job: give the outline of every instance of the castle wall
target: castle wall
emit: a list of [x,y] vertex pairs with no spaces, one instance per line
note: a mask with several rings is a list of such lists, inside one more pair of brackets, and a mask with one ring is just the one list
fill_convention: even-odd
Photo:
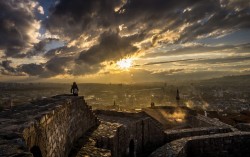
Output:
[[221,127],[222,126],[231,127],[231,126],[226,124],[222,122],[217,119],[212,119],[208,117],[201,115],[199,115],[199,114],[195,116],[191,115],[187,117],[187,123],[190,127],[194,128],[201,127],[208,127],[217,126]]
[[167,143],[168,143],[175,140],[186,137],[199,136],[205,135],[216,134],[232,132],[231,128],[227,127],[203,127],[199,128],[195,128],[185,129],[171,130],[167,130],[163,133],[165,133],[165,139]]
[[[103,148],[111,150],[112,156],[119,157],[129,156],[129,153],[131,153],[131,149],[134,149],[134,154],[139,154],[143,153],[148,154],[160,146],[164,145],[164,134],[163,130],[155,120],[143,113],[126,113],[110,111],[102,111],[100,110],[95,112],[102,122],[100,126],[105,124],[108,125],[109,123],[111,130],[117,130],[114,132],[110,131],[107,134],[104,128],[106,126],[101,127],[101,131],[106,133],[94,137],[97,141],[97,146]],[[130,147],[133,146],[133,148]]]
[[201,157],[199,156],[208,157],[215,157],[228,156],[226,157],[244,156],[250,153],[249,147],[250,141],[250,133],[244,132],[235,132],[231,133],[228,133],[211,135],[197,136],[179,139],[169,143],[165,145],[158,149],[149,156],[152,157]]
[[128,156],[130,151],[130,142],[134,141],[134,144],[135,154],[139,154],[143,153],[147,154],[147,153],[151,152],[158,147],[164,144],[164,135],[162,130],[155,125],[151,118],[146,118],[139,121],[132,123],[129,125],[124,127],[124,126],[119,127],[117,131],[117,135],[115,136],[114,143],[112,149],[112,155],[115,156]]
[[242,131],[246,131],[250,132],[250,124],[248,123],[240,123],[238,124],[234,127]]
[[[16,149],[16,153],[22,153],[27,154],[31,149],[35,148],[39,149],[43,157],[67,157],[74,141],[76,140],[92,127],[97,126],[99,122],[92,112],[90,107],[86,104],[82,97],[60,96],[50,99],[37,102],[30,104],[10,112],[14,112],[15,116],[11,115],[8,117],[16,119],[12,119],[12,123],[7,123],[5,127],[6,134],[10,133],[19,135],[17,139],[21,139],[20,145],[24,146],[23,150]],[[14,123],[18,122],[17,128],[9,127],[14,125]],[[1,154],[3,152],[0,152],[0,156],[6,156]]]
[[219,157],[223,156],[232,157],[240,157],[245,156],[250,153],[249,147],[250,143],[250,135],[248,132],[247,134],[241,133],[243,134],[237,133],[233,133],[228,136],[224,136],[227,134],[216,136],[200,138],[195,138],[187,143],[186,156],[189,157],[207,156],[208,157]]

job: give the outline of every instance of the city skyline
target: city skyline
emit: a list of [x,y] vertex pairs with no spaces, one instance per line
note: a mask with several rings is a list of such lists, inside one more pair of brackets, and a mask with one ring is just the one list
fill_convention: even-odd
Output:
[[207,79],[235,75],[250,75],[250,21],[250,2],[242,0],[184,0],[180,1],[168,0],[67,0],[34,1],[29,0],[0,1],[0,75],[1,81],[22,82],[69,82],[75,80],[79,82],[116,83],[123,82],[127,83],[164,81],[168,80],[177,81]]

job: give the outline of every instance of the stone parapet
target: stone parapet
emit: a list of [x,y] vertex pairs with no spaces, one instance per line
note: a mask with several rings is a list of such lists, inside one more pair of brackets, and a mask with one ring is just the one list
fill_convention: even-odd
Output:
[[250,123],[240,123],[236,125],[235,128],[237,128],[237,129],[242,131],[246,131],[250,132]]
[[82,97],[64,96],[61,95],[37,101],[24,105],[15,107],[10,110],[5,110],[0,113],[0,156],[20,155],[20,157],[25,156],[36,156],[42,155],[44,157],[67,157],[74,142],[86,132],[90,129],[98,125],[99,121],[93,113],[91,107],[88,106]]
[[91,138],[96,141],[96,146],[100,148],[111,150],[112,156],[117,157],[129,156],[132,154],[147,155],[154,150],[160,146],[164,144],[164,134],[161,126],[153,119],[149,116],[143,112],[135,113],[109,111],[99,110],[95,112],[97,116],[101,121],[101,123],[97,129],[92,133]]
[[248,132],[234,132],[230,133],[218,134],[211,135],[197,136],[179,139],[169,143],[161,147],[151,154],[150,157],[193,157],[206,156],[210,157],[229,156],[245,156],[245,155],[250,153],[249,147],[250,143],[250,133]]
[[186,137],[198,136],[207,135],[216,134],[232,132],[232,129],[229,127],[202,127],[200,128],[194,128],[184,129],[172,130],[168,130],[164,131],[165,135],[165,138],[167,143],[172,141]]

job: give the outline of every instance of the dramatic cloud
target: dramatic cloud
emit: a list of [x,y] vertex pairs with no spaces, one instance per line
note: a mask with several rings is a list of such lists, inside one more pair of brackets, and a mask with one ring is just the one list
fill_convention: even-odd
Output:
[[89,65],[101,63],[101,62],[111,60],[117,60],[127,56],[134,53],[139,49],[131,44],[133,43],[140,39],[143,35],[135,35],[127,37],[120,37],[117,33],[111,32],[105,32],[100,36],[99,43],[98,45],[95,45],[86,51],[81,52],[80,57],[79,55],[79,60]]
[[59,34],[63,37],[64,36],[69,37],[73,37],[80,36],[83,32],[88,31],[88,33],[96,32],[101,28],[106,28],[110,29],[110,27],[114,21],[115,14],[114,9],[120,5],[121,5],[122,1],[116,0],[60,0],[58,4],[52,10],[52,12],[46,24],[47,27],[52,33]]
[[53,49],[50,50],[45,53],[44,56],[45,57],[49,59],[53,58],[54,57],[63,57],[63,56],[65,57],[74,56],[76,55],[78,51],[80,51],[77,47],[71,46],[73,47],[62,46],[64,47],[61,47]]
[[32,63],[30,64],[24,64],[19,67],[19,70],[26,73],[27,74],[31,76],[38,76],[43,75],[44,71],[43,65],[39,65]]
[[13,61],[7,60],[4,61],[3,60],[1,64],[0,62],[0,67],[1,65],[3,69],[1,70],[12,73],[16,73],[16,69],[10,65],[12,62]]
[[53,58],[46,63],[46,68],[50,71],[57,74],[63,74],[67,71],[65,69],[70,61],[73,59],[69,57],[55,57]]
[[39,55],[44,54],[46,51],[46,45],[52,41],[53,41],[58,39],[49,38],[45,38],[47,39],[44,39],[33,45],[33,47],[27,52],[26,52],[25,56],[28,57]]
[[0,15],[0,50],[4,51],[6,57],[24,57],[23,53],[27,51],[27,49],[31,47],[34,43],[38,42],[37,38],[39,34],[38,29],[40,28],[40,24],[38,20],[35,19],[34,12],[34,10],[37,6],[39,4],[30,0],[9,0],[7,1],[0,1],[0,8],[1,12]]
[[51,15],[46,23],[48,29],[54,33],[59,33],[63,35],[73,37],[81,35],[84,32],[93,33],[94,32],[98,33],[100,29],[116,29],[123,24],[124,30],[129,32],[140,31],[147,31],[149,32],[155,29],[160,29],[159,33],[155,33],[152,35],[162,36],[162,34],[172,30],[177,31],[182,31],[182,33],[179,40],[185,41],[202,36],[213,35],[221,35],[220,33],[226,33],[226,31],[234,31],[231,29],[244,28],[249,28],[249,22],[247,22],[249,17],[249,2],[210,0],[205,1],[193,0],[183,0],[179,1],[171,0],[130,0],[119,9],[116,12],[115,8],[120,5],[123,1],[115,0],[84,0],[86,1],[78,0],[61,0],[52,11]]
[[[223,44],[212,44],[199,42],[204,39],[218,40],[223,38],[225,40],[228,35],[246,30],[250,30],[250,2],[242,0],[62,0],[46,2],[41,0],[37,2],[30,0],[8,0],[0,2],[0,56],[6,60],[0,62],[1,73],[24,74],[31,76],[48,77],[52,77],[60,75],[69,75],[73,76],[95,74],[108,71],[110,67],[114,67],[114,63],[122,58],[140,56],[136,60],[136,64],[148,65],[145,69],[151,72],[144,74],[159,78],[167,74],[192,73],[192,69],[198,69],[204,73],[206,68],[218,75],[217,70],[212,64],[220,64],[225,69],[224,64],[228,64],[243,61],[246,67],[249,59],[250,47],[250,38],[243,34],[241,38],[245,38],[244,42],[232,43],[228,44],[221,42]],[[42,58],[41,62],[19,62],[12,65],[14,58],[35,58],[38,57]],[[173,60],[183,61],[182,63],[188,64],[185,69],[178,67],[167,67],[175,63],[165,64]],[[211,67],[199,68],[203,63],[209,63]],[[206,57],[201,61],[195,61],[196,58]],[[160,72],[155,69],[159,69],[165,72]],[[169,69],[177,69],[177,71],[172,71]]]

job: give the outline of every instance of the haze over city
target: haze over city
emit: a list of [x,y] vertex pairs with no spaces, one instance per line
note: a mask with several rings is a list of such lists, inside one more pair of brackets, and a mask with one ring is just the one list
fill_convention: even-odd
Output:
[[59,82],[66,83],[74,81],[85,83],[89,82],[96,83],[128,83],[178,81],[210,79],[226,76],[250,75],[250,2],[245,0],[183,0],[179,1],[173,0],[59,0],[40,0],[36,1],[30,0],[9,0],[0,2],[0,36],[0,77],[2,82]]

